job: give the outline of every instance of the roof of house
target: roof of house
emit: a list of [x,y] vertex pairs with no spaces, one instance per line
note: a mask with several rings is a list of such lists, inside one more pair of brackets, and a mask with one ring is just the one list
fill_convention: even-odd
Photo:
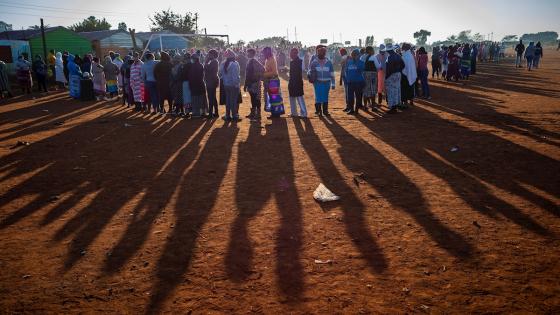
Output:
[[[6,31],[0,33],[0,39],[23,40],[25,40],[36,37],[41,35],[41,30],[29,29],[27,30]],[[56,26],[58,27],[51,27],[45,28],[45,33],[46,33],[61,29],[65,29],[67,28],[60,26]]]
[[117,29],[118,30],[106,30],[100,31],[84,32],[80,32],[79,34],[88,39],[92,41],[95,40],[101,40],[105,38],[106,38],[118,33],[122,33],[129,34],[126,31]]

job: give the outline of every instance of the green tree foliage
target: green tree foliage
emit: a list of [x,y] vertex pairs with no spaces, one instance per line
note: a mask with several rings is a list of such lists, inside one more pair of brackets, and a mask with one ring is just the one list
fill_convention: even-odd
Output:
[[201,37],[196,37],[192,40],[195,47],[200,47],[219,48],[225,48],[226,44],[224,41],[219,38],[213,37],[209,37],[199,36]]
[[[33,26],[29,26],[28,29],[31,30],[39,30],[41,29],[40,25],[31,25]],[[48,24],[44,25],[44,27],[45,29],[51,27],[49,26],[51,25]]]
[[413,36],[416,40],[416,44],[419,46],[425,46],[427,41],[428,37],[431,36],[431,32],[427,30],[421,29],[413,34]]
[[539,41],[543,43],[555,43],[558,39],[558,33],[554,31],[548,31],[544,32],[540,32],[531,34],[523,34],[520,39],[524,41],[525,42],[537,42]]
[[183,15],[175,12],[169,9],[157,12],[151,17],[149,18],[152,24],[150,28],[152,32],[165,31],[163,30],[170,31],[175,33],[184,34],[191,34],[195,33],[197,26],[198,14],[196,13],[187,12]]
[[110,30],[111,24],[104,19],[106,18],[98,19],[94,16],[90,16],[81,22],[71,25],[69,29],[75,32],[86,32],[106,30]]
[[287,42],[284,37],[277,36],[273,36],[275,37],[270,37],[256,40],[249,42],[249,46],[264,47],[268,46],[273,47],[282,47],[287,45],[291,42]]
[[374,37],[373,35],[371,36],[367,36],[365,41],[365,45],[368,46],[374,46],[375,42],[374,41]]
[[120,22],[118,25],[118,30],[127,31],[127,26],[125,22]]
[[502,42],[516,42],[518,40],[518,36],[516,35],[507,35],[503,37]]

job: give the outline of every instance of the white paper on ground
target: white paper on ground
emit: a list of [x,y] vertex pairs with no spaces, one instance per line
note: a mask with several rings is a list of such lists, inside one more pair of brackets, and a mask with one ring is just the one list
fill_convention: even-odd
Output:
[[336,195],[328,189],[325,185],[321,183],[316,189],[313,194],[314,199],[318,201],[323,202],[335,201],[340,199],[340,197]]

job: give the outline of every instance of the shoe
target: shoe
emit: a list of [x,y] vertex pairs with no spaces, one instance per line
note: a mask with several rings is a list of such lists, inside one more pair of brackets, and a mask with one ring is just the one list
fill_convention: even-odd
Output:
[[331,116],[330,113],[326,112],[325,114],[324,112],[324,116],[330,117]]
[[394,106],[390,108],[387,112],[389,114],[393,114],[397,113],[397,109],[396,106]]

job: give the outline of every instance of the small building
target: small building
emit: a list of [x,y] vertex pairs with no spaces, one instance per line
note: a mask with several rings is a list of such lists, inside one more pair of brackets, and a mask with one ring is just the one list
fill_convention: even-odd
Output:
[[[45,28],[45,38],[47,53],[51,50],[60,51],[67,51],[72,54],[77,54],[81,56],[88,53],[92,52],[91,42],[86,38],[62,26]],[[29,44],[32,56],[39,55],[43,56],[43,46],[41,32],[40,30],[21,30],[17,31],[8,31],[0,33],[0,40],[20,40],[27,41]]]
[[[189,40],[185,37],[169,31],[163,31],[161,32],[144,32],[136,33],[137,40],[141,40],[144,48],[146,48],[151,51],[160,51],[162,46],[164,50],[181,50],[186,49],[190,47]],[[166,36],[157,36],[161,34],[165,34]],[[151,37],[151,40],[149,44],[148,43]],[[169,36],[170,35],[177,35],[175,36]]]
[[129,33],[123,30],[108,30],[104,31],[82,32],[78,33],[84,37],[89,39],[91,42],[92,48],[95,53],[95,55],[101,58],[106,55],[111,51],[120,53],[123,56],[127,54],[133,47],[133,44],[131,36]]
[[28,56],[31,53],[29,44],[27,41],[15,40],[0,40],[0,60],[6,63],[8,70],[10,74],[15,74],[15,64],[19,56],[27,54]]

